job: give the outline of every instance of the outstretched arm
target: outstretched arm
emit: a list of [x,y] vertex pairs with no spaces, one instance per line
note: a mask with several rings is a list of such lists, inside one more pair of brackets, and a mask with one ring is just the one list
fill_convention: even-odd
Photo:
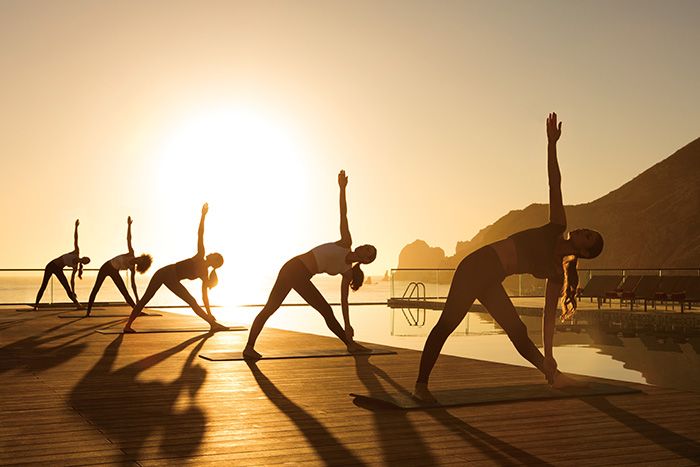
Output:
[[129,215],[127,222],[128,222],[127,235],[127,240],[128,252],[133,255],[134,251],[131,241],[132,240],[131,227],[133,221],[132,220],[130,216]]
[[204,256],[205,252],[204,243],[204,227],[205,217],[208,212],[208,203],[204,203],[201,213],[201,217],[198,232],[198,239],[197,254],[200,256]]
[[212,317],[212,314],[210,308],[209,300],[208,295],[208,290],[207,281],[203,279],[202,284],[202,297],[204,306],[208,315]]
[[129,270],[130,272],[132,289],[134,293],[134,298],[136,302],[137,304],[139,300],[139,298],[135,279],[136,275],[135,272],[136,274],[135,266],[132,265]]
[[546,283],[545,300],[542,325],[543,343],[545,358],[545,369],[553,374],[556,369],[557,365],[553,355],[553,340],[555,328],[557,307],[561,296],[562,284],[552,281],[548,279]]
[[71,275],[70,287],[71,291],[75,297],[75,277],[77,270],[77,266],[73,266],[72,272]]
[[344,323],[345,334],[348,342],[352,342],[354,337],[354,331],[350,323],[349,310],[349,302],[348,297],[349,293],[349,289],[352,277],[351,273],[347,273],[342,275],[341,290],[341,306]]
[[78,237],[78,233],[79,219],[76,219],[75,223],[74,234],[74,251],[79,252]]
[[351,235],[349,229],[347,217],[346,187],[348,182],[348,178],[342,169],[338,175],[338,182],[340,189],[340,228],[341,238],[340,242],[343,246],[350,247],[352,243]]
[[558,163],[556,144],[561,134],[561,122],[557,123],[557,117],[556,113],[551,113],[547,119],[546,125],[548,141],[547,156],[547,165],[549,184],[549,200],[550,222],[561,225],[566,226],[566,217],[562,199],[561,182],[561,176]]

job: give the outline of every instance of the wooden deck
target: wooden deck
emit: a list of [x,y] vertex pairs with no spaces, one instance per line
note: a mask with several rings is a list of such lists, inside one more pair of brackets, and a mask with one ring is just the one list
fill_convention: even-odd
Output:
[[[0,363],[2,410],[0,417],[0,464],[65,465],[178,465],[182,464],[265,465],[282,463],[324,465],[617,465],[637,463],[647,465],[697,465],[700,461],[700,394],[643,386],[644,394],[499,404],[419,411],[371,411],[354,405],[348,393],[412,388],[420,353],[401,349],[397,355],[262,361],[253,366],[242,362],[210,362],[197,357],[201,351],[241,350],[247,332],[225,332],[214,335],[179,333],[117,336],[94,333],[97,328],[123,323],[123,319],[58,319],[59,310],[24,313],[0,309]],[[537,383],[543,381],[537,370],[442,355],[432,377],[434,389]],[[271,349],[340,347],[334,339],[266,328],[259,342],[259,350]],[[163,316],[137,320],[135,327],[189,326],[201,324],[196,318],[163,312]]]

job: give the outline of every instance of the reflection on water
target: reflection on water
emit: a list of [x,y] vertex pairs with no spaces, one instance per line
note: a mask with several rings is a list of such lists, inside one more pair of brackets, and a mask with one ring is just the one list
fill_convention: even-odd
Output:
[[[558,326],[555,338],[555,356],[561,370],[565,372],[688,390],[700,391],[700,336],[677,336],[639,331],[636,336],[601,321]],[[358,340],[410,349],[422,350],[425,339],[440,315],[440,311],[424,310],[425,324],[417,325],[403,314],[401,310],[379,305],[351,307],[351,319]],[[524,366],[530,365],[516,351],[507,337],[488,313],[470,312],[454,334],[448,339],[442,351],[446,354]],[[268,326],[330,336],[320,315],[309,307],[282,307],[269,321]],[[257,312],[257,308],[222,310],[222,317],[240,322],[250,322]],[[528,329],[529,336],[538,345],[542,343],[541,318],[536,316],[521,316]],[[336,314],[340,319],[340,307],[334,307]]]

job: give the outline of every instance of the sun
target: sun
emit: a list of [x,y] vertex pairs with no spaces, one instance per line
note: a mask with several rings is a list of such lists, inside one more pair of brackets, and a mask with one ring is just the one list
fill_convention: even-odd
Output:
[[[182,252],[182,259],[190,255],[200,208],[203,202],[209,202],[210,212],[206,221],[205,243],[208,251],[221,251],[226,262],[219,274],[222,286],[211,292],[222,301],[233,303],[264,300],[266,296],[249,297],[246,291],[260,293],[263,283],[267,286],[270,274],[275,274],[281,265],[280,260],[303,244],[303,227],[308,221],[307,213],[309,177],[308,152],[300,134],[289,121],[273,113],[242,106],[211,107],[192,113],[179,120],[167,131],[157,155],[157,180],[162,222],[173,231],[166,243],[168,247]],[[192,227],[183,226],[182,218],[191,219]],[[235,287],[224,285],[234,283]]]

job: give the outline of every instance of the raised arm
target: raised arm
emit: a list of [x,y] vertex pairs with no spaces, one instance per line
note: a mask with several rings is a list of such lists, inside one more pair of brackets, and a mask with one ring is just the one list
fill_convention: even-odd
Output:
[[347,217],[346,187],[348,182],[348,178],[342,169],[338,175],[338,182],[340,189],[340,230],[341,238],[340,243],[344,246],[349,248],[352,243],[351,235],[349,229]]
[[557,123],[557,117],[556,113],[551,113],[547,119],[546,125],[548,141],[547,156],[547,165],[549,185],[549,210],[550,214],[549,218],[550,222],[561,225],[566,226],[566,217],[562,199],[561,182],[561,176],[558,163],[556,144],[561,135],[561,122]]
[[79,252],[78,237],[78,233],[79,219],[76,219],[75,223],[74,232],[74,251]]
[[131,227],[133,221],[132,220],[130,216],[129,215],[127,222],[128,222],[127,235],[127,240],[128,252],[133,255],[134,251],[131,241],[132,240]]
[[197,254],[200,256],[204,256],[205,252],[204,243],[204,224],[206,215],[208,212],[208,203],[204,203],[201,213],[201,217],[198,232],[198,237]]

